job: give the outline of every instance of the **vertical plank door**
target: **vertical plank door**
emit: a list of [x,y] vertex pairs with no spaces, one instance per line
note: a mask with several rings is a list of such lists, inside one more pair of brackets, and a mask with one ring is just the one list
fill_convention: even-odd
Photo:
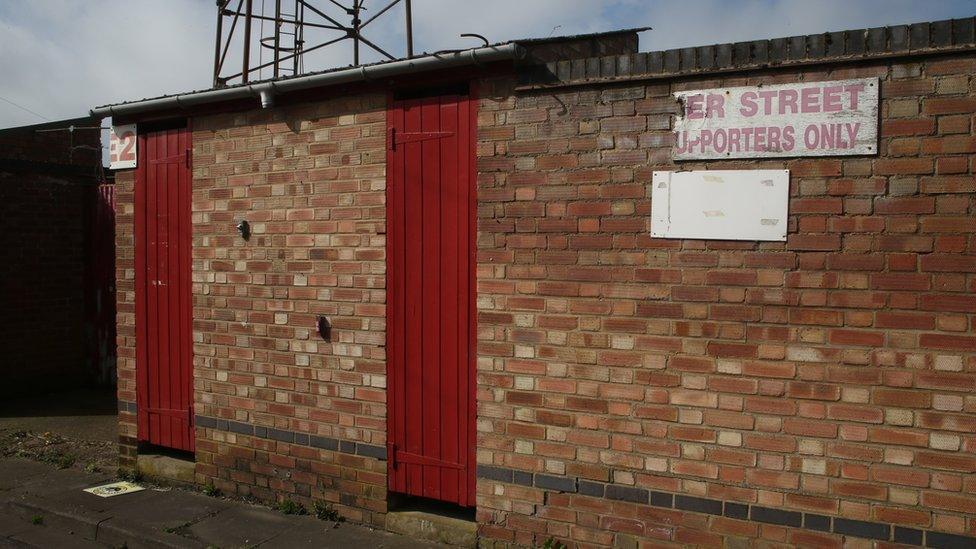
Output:
[[140,134],[135,195],[135,233],[138,439],[155,445],[185,451],[194,451],[193,420],[191,302],[191,208],[190,131],[184,127]]
[[474,109],[468,95],[448,95],[391,101],[388,117],[388,374],[389,384],[388,445],[389,489],[394,492],[470,506],[475,505],[474,252],[475,194],[473,121]]

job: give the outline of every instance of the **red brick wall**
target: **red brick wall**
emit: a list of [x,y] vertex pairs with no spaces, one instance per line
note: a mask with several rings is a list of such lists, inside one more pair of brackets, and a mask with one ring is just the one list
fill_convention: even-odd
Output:
[[[226,494],[254,497],[269,502],[291,499],[310,506],[313,501],[328,501],[350,519],[381,523],[386,507],[386,463],[376,454],[385,448],[385,147],[385,95],[367,95],[273,110],[193,118],[193,297],[197,481],[214,485]],[[132,465],[136,456],[134,290],[132,229],[134,170],[118,174],[119,390],[123,464]],[[322,341],[316,330],[317,315],[327,315],[334,328],[331,342]],[[249,221],[253,235],[245,242],[234,227],[242,219]]]
[[[976,535],[976,419],[976,384],[974,190],[972,170],[975,57],[954,56],[735,76],[567,88],[555,91],[516,91],[507,77],[482,83],[479,118],[478,416],[479,520],[483,537],[505,544],[539,545],[551,536],[585,545],[751,545],[758,539],[791,544],[841,545],[844,526],[825,532],[743,519],[740,504],[764,508],[943,532]],[[385,446],[385,101],[382,95],[362,95],[290,107],[195,118],[194,125],[193,268],[197,479],[229,493],[267,499],[328,500],[353,519],[382,525],[386,503]],[[684,163],[679,168],[789,168],[791,172],[790,235],[786,244],[650,239],[649,180],[654,169],[676,169],[670,158],[671,93],[677,89],[860,77],[882,78],[881,154],[876,157]],[[119,176],[119,400],[135,402],[132,264],[132,171]],[[125,403],[121,416],[124,462],[135,456],[133,407]],[[327,315],[334,325],[332,342],[321,341],[314,328],[316,315]],[[233,228],[242,217],[251,223],[254,235],[245,243]],[[724,504],[718,515],[688,509]]]
[[132,468],[136,455],[137,420],[134,406],[136,402],[136,345],[134,233],[134,206],[135,170],[120,170],[115,172],[116,226],[115,234],[116,272],[116,308],[117,330],[116,334],[117,396],[119,403],[119,432],[120,464]]
[[[840,546],[842,535],[625,502],[628,491],[614,488],[616,499],[583,495],[583,481],[883,523],[976,535],[976,336],[973,323],[976,312],[976,187],[973,171],[976,56],[957,56],[722,77],[564,88],[552,91],[514,91],[507,79],[484,83],[479,119],[479,463],[577,480],[574,489],[561,492],[516,483],[483,479],[479,482],[479,520],[484,537],[525,545],[540,544],[550,536],[595,547],[644,540],[656,546],[751,544],[748,540]],[[881,153],[876,157],[671,163],[670,117],[677,107],[670,94],[681,89],[875,76],[882,78]],[[731,169],[791,169],[788,243],[650,239],[650,177],[654,169]]]
[[[333,450],[275,439],[277,430],[385,448],[385,164],[385,95],[365,95],[295,107],[194,119],[193,260],[196,415],[268,429],[264,437],[197,426],[198,480],[215,484],[221,491],[270,499],[330,500],[352,519],[376,522],[373,512],[386,512],[386,462],[345,448]],[[334,328],[332,342],[323,341],[315,329],[317,315],[328,316]],[[246,243],[233,226],[247,218],[253,233]]]

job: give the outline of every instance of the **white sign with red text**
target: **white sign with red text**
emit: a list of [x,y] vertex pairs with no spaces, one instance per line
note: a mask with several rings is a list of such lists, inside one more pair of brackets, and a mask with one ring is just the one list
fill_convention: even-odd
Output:
[[675,120],[674,128],[676,141],[672,151],[674,160],[738,158],[858,155],[877,154],[878,128],[879,84],[876,78],[863,79],[681,91],[673,94],[682,106],[682,112]]
[[110,156],[110,169],[118,169],[135,168],[137,165],[137,150],[136,127],[135,123],[126,125],[113,125],[110,131],[109,158]]

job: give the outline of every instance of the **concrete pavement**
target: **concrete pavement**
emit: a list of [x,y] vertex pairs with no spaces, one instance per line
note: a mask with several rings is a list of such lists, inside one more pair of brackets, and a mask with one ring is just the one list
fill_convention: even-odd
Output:
[[108,498],[101,498],[81,491],[85,488],[114,481],[114,475],[106,473],[88,473],[74,469],[58,470],[47,464],[15,458],[1,458],[0,463],[0,504],[4,511],[0,516],[0,547],[154,547],[217,547],[225,549],[237,547],[341,547],[348,549],[364,547],[396,549],[440,547],[432,544],[352,524],[318,520],[314,517],[284,515],[268,508],[177,489],[154,489]]

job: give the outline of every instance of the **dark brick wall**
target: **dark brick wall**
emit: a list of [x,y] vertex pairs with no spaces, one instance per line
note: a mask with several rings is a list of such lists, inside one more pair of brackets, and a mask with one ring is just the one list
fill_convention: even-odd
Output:
[[[88,368],[85,298],[86,269],[85,262],[88,240],[88,222],[95,194],[96,171],[100,157],[98,131],[50,132],[40,130],[90,122],[76,120],[0,131],[0,295],[3,301],[0,313],[0,374],[3,380],[0,389],[2,395],[38,393],[93,382],[97,372]],[[72,145],[84,145],[93,149],[84,148],[71,150]]]

